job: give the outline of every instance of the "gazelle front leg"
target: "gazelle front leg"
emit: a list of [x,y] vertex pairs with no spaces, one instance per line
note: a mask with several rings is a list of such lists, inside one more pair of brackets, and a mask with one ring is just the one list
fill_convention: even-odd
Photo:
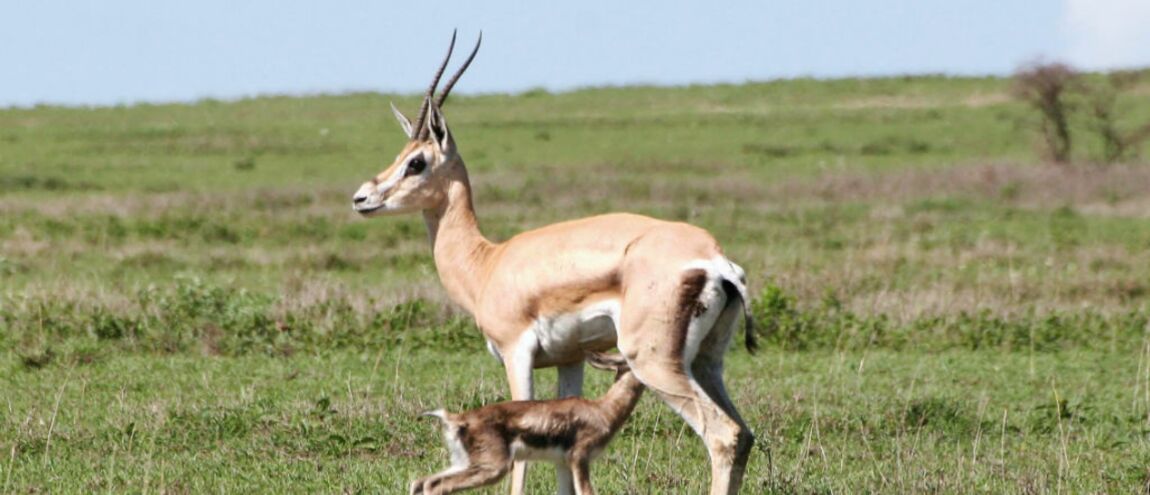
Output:
[[[534,399],[533,379],[534,355],[538,348],[538,341],[533,332],[528,330],[513,345],[501,350],[506,373],[511,392],[511,400],[530,400]],[[525,494],[526,463],[522,461],[515,461],[512,468],[511,479],[511,495],[521,495]]]
[[561,366],[557,367],[558,375],[557,394],[557,398],[576,397],[581,397],[582,395],[584,376],[584,361],[573,364]]
[[[557,367],[558,378],[557,382],[557,398],[576,397],[581,397],[584,377],[584,362],[580,361],[576,363]],[[576,495],[575,482],[571,467],[557,462],[555,466],[558,491],[559,495]]]
[[471,488],[483,486],[494,483],[506,473],[506,465],[500,466],[476,465],[461,469],[450,469],[439,474],[413,482],[409,490],[410,495],[439,495],[453,493]]

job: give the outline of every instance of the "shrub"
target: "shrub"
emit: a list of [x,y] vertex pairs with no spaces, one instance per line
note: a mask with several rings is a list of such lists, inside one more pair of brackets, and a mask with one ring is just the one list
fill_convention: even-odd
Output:
[[1069,125],[1070,113],[1072,106],[1068,99],[1068,94],[1080,85],[1080,77],[1078,72],[1065,64],[1057,63],[1034,63],[1015,72],[1013,93],[1041,113],[1041,128],[1048,156],[1054,161],[1059,163],[1068,161],[1071,153],[1072,143]]
[[1090,128],[1096,132],[1102,143],[1102,155],[1098,158],[1105,163],[1113,163],[1136,157],[1138,149],[1145,140],[1150,139],[1150,122],[1143,124],[1132,129],[1124,129],[1119,124],[1121,110],[1117,103],[1121,92],[1135,85],[1141,77],[1142,73],[1134,71],[1117,71],[1107,75],[1105,79],[1089,86],[1086,98],[1090,115]]

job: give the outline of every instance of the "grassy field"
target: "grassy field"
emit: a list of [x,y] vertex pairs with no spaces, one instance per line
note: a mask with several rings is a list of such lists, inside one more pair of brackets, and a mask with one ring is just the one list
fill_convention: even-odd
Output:
[[[1150,482],[1150,162],[1098,166],[1085,161],[1100,144],[1083,136],[1076,165],[1051,166],[1037,160],[1033,115],[1009,97],[1007,80],[909,77],[672,88],[612,88],[452,98],[446,113],[471,172],[482,229],[493,240],[562,219],[619,210],[688,221],[712,230],[731,257],[747,268],[767,348],[757,356],[731,351],[728,386],[761,440],[748,468],[747,493],[925,492],[1142,493]],[[386,102],[414,109],[412,96],[356,94],[90,109],[46,107],[0,110],[0,493],[401,492],[410,480],[443,468],[448,458],[432,423],[416,415],[425,409],[470,407],[505,399],[507,386],[471,320],[449,304],[438,284],[421,218],[360,219],[350,211],[350,195],[359,184],[386,166],[403,142]],[[702,493],[708,478],[705,452],[683,422],[649,396],[593,473],[602,493]],[[1149,75],[1123,98],[1124,124],[1150,120]],[[554,489],[550,469],[535,468],[529,481],[537,493]],[[589,371],[591,395],[606,390],[608,375]],[[554,372],[539,372],[540,390],[553,391]]]

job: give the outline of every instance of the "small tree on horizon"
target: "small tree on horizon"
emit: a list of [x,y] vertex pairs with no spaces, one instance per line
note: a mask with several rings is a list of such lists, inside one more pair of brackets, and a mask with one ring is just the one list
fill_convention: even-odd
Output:
[[1107,75],[1104,81],[1091,85],[1087,97],[1091,119],[1091,128],[1097,132],[1103,146],[1101,159],[1105,163],[1113,163],[1137,156],[1139,148],[1143,142],[1150,138],[1150,122],[1130,130],[1122,130],[1118,123],[1120,111],[1117,102],[1120,93],[1136,85],[1142,74],[1137,71],[1116,71]]
[[1076,89],[1081,85],[1079,72],[1064,63],[1032,63],[1018,70],[1014,76],[1013,94],[1039,111],[1041,115],[1041,128],[1048,156],[1056,163],[1064,163],[1070,160],[1072,143],[1069,125],[1069,115],[1073,105],[1067,98],[1071,90]]

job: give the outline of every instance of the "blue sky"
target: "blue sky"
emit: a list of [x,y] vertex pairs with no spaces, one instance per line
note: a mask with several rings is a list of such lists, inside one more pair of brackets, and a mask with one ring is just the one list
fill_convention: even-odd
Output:
[[304,2],[260,0],[204,0],[177,2],[134,0],[0,1],[0,58],[6,67],[0,81],[0,106],[51,103],[97,105],[138,102],[189,101],[204,97],[233,98],[263,94],[337,93],[351,91],[420,92],[443,53],[453,27],[460,28],[460,45],[466,52],[481,28],[486,39],[477,61],[456,90],[461,93],[514,92],[537,87],[559,90],[588,86],[648,83],[665,85],[756,80],[803,76],[829,77],[915,73],[1006,74],[1021,63],[1040,57],[1062,60],[1091,69],[1150,65],[1150,0],[926,0],[726,1],[717,6],[677,1],[482,2],[474,1],[392,2],[343,0]]

